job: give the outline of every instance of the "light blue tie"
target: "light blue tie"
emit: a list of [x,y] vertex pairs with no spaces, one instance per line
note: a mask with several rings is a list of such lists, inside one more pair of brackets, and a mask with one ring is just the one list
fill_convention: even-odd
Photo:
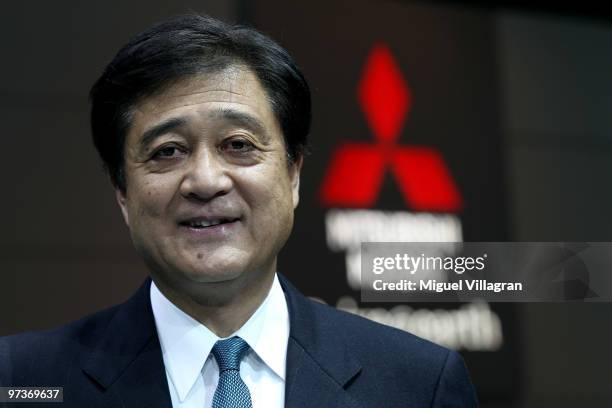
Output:
[[219,381],[213,397],[212,408],[252,408],[252,403],[250,394],[248,388],[240,376],[240,363],[242,359],[249,350],[249,346],[244,340],[239,337],[232,337],[232,338],[217,341],[212,350],[212,352],[219,366]]

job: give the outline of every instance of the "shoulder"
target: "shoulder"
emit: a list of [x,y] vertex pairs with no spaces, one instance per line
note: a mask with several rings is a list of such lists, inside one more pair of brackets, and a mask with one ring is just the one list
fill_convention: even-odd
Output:
[[392,353],[406,353],[411,355],[412,364],[443,364],[451,351],[443,347],[405,331],[381,324],[349,312],[343,311],[315,301],[311,300],[312,308],[318,319],[329,332],[341,337],[347,346],[354,350],[362,349],[369,353],[382,350],[383,355],[376,355],[377,360],[388,356],[390,360],[397,360]]
[[[460,354],[404,331],[374,322],[360,316],[333,308],[310,299],[311,309],[319,326],[313,330],[323,333],[324,338],[333,339],[334,347],[340,343],[358,360],[363,369],[351,386],[355,395],[364,400],[372,397],[373,393],[380,392],[383,400],[387,394],[400,395],[407,393],[412,396],[408,399],[417,404],[426,400],[432,407],[447,406],[476,407],[478,402],[468,371]],[[370,388],[377,383],[377,392]],[[366,394],[360,395],[364,390],[368,390]]]
[[49,330],[31,331],[8,336],[0,337],[0,383],[7,383],[27,385],[23,382],[40,384],[45,383],[50,376],[59,375],[77,360],[82,351],[90,349],[95,345],[117,311],[118,305],[85,317],[60,327]]
[[[328,348],[342,347],[357,356],[360,360],[380,366],[381,364],[392,366],[408,361],[412,365],[428,367],[437,366],[442,366],[449,356],[450,350],[418,337],[408,332],[378,323],[355,314],[340,310],[306,297],[295,288],[282,274],[280,280],[286,295],[291,319],[291,329],[298,341],[302,341],[313,346],[324,345]],[[410,356],[410,359],[397,358],[398,355]]]

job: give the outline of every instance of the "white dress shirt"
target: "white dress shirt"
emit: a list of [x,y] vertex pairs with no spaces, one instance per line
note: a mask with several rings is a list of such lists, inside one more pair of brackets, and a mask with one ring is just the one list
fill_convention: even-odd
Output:
[[[218,365],[211,352],[216,341],[220,339],[213,332],[178,308],[161,293],[153,282],[150,291],[151,304],[161,346],[166,373],[173,408],[210,408],[219,377]],[[249,389],[254,408],[267,408],[284,407],[286,355],[289,332],[289,318],[286,300],[276,274],[272,287],[261,305],[243,326],[229,337],[239,336],[249,344],[250,349],[240,364],[240,375]]]

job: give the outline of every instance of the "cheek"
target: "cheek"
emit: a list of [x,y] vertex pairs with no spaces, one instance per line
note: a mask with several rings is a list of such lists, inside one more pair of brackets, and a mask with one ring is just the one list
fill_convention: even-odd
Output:
[[285,235],[284,230],[291,227],[293,220],[293,209],[292,191],[287,177],[282,177],[277,174],[273,177],[269,178],[267,183],[263,184],[263,188],[259,191],[259,195],[254,198],[256,204],[257,218],[256,223],[262,223],[266,227],[261,229],[266,231],[269,238],[276,238],[275,235]]
[[165,191],[161,188],[152,183],[146,183],[134,192],[133,199],[131,200],[130,213],[139,220],[161,217],[167,204],[167,200],[165,198],[167,195]]
[[281,163],[267,168],[263,168],[256,172],[252,169],[241,174],[239,183],[243,188],[242,194],[249,203],[252,208],[265,213],[269,217],[275,217],[275,211],[283,211],[287,205],[291,206],[292,198],[292,191],[288,175],[285,168]]

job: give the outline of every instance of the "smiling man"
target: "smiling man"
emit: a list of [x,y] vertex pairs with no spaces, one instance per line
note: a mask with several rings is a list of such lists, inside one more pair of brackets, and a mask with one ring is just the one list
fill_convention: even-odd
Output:
[[[226,336],[240,328],[263,301],[272,284],[276,269],[276,257],[289,235],[293,222],[293,212],[298,202],[299,175],[302,159],[290,160],[287,154],[283,134],[259,81],[250,68],[236,61],[218,71],[206,75],[180,79],[166,89],[135,104],[125,143],[125,188],[117,187],[117,198],[137,249],[146,261],[153,275],[155,284],[170,301],[219,335]],[[232,310],[231,314],[220,312],[219,308]]]
[[276,258],[290,234],[299,197],[299,180],[310,122],[310,95],[307,83],[286,50],[253,29],[229,25],[202,15],[187,15],[154,26],[123,46],[91,90],[93,140],[109,173],[121,211],[135,247],[148,266],[151,276],[128,302],[52,331],[24,334],[0,339],[0,386],[64,386],[64,406],[125,407],[472,407],[477,405],[474,391],[460,355],[405,333],[336,310],[307,299],[276,271]]

